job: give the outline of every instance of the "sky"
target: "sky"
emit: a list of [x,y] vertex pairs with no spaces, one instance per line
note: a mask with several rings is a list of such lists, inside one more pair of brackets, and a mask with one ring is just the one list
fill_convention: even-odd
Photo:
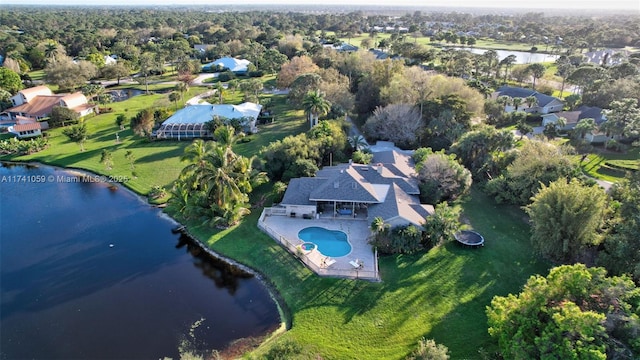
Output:
[[90,2],[83,0],[26,0],[20,1],[0,0],[0,3],[10,3],[56,5],[148,5],[152,6],[163,5],[244,4],[323,4],[364,5],[409,6],[468,7],[483,8],[487,7],[496,8],[526,8],[549,9],[567,8],[572,9],[608,9],[615,10],[626,9],[634,11],[640,15],[640,0],[613,0],[607,1],[597,0],[544,0],[524,1],[502,0],[373,0],[264,0],[155,0],[94,0]]

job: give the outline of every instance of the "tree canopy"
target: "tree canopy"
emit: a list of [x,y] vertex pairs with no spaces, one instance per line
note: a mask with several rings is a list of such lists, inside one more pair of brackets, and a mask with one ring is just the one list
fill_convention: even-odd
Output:
[[570,178],[576,174],[577,168],[565,149],[545,141],[532,140],[525,142],[524,146],[516,152],[514,161],[508,165],[503,173],[499,177],[495,177],[488,182],[486,188],[489,194],[495,197],[496,201],[522,205],[528,204],[531,198],[540,188],[542,184],[547,185],[560,178]]
[[638,311],[640,304],[640,291],[627,277],[607,277],[605,268],[588,268],[582,264],[559,266],[552,269],[546,278],[536,274],[529,279],[520,294],[494,297],[487,311],[489,334],[497,340],[503,357],[511,359],[634,359],[640,352],[640,323]]
[[556,261],[572,261],[580,259],[583,251],[589,247],[599,244],[601,240],[600,233],[602,229],[606,207],[607,197],[603,189],[597,185],[591,186],[582,185],[576,178],[568,181],[564,178],[560,178],[547,186],[543,185],[526,209],[532,223],[532,235],[531,239],[535,249],[543,255]]

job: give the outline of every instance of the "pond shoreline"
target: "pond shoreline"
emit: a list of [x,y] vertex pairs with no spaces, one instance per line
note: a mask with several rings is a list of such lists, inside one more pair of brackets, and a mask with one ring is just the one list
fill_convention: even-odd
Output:
[[[292,318],[291,313],[283,297],[277,290],[274,284],[262,273],[244,264],[237,260],[226,256],[211,249],[199,238],[191,233],[187,225],[183,224],[166,211],[162,209],[161,216],[173,223],[176,229],[181,233],[188,237],[199,249],[205,252],[211,257],[226,263],[239,269],[251,275],[259,281],[267,290],[271,299],[274,301],[280,317],[280,327],[270,333],[265,334],[261,342],[262,345],[274,337],[290,329],[292,325]],[[35,167],[44,166],[65,172],[72,176],[83,176],[91,179],[98,178],[104,178],[104,175],[94,173],[83,168],[67,167],[62,167],[35,161],[5,160],[1,160],[0,163],[14,165],[31,166]],[[116,190],[121,186],[126,191],[130,193],[139,201],[150,207],[157,208],[162,208],[159,205],[150,203],[148,198],[128,187],[123,182],[117,183],[95,181]],[[244,339],[240,338],[227,346],[229,347]]]

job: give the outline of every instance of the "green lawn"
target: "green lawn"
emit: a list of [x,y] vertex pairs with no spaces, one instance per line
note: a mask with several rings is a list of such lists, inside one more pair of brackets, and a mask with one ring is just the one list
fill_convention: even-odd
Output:
[[[469,249],[449,244],[418,255],[381,257],[380,261],[381,283],[340,279],[321,278],[313,274],[267,236],[257,231],[255,226],[259,213],[258,209],[240,226],[220,232],[201,227],[190,227],[194,234],[215,250],[240,261],[263,273],[275,287],[286,302],[293,326],[282,338],[293,340],[306,346],[310,352],[318,353],[325,359],[385,359],[402,358],[414,348],[419,338],[425,336],[449,347],[453,359],[479,358],[479,348],[493,354],[497,349],[487,332],[485,308],[494,296],[518,292],[528,277],[535,273],[546,273],[549,266],[533,256],[530,248],[528,228],[523,212],[517,208],[497,206],[481,192],[474,190],[470,199],[462,204],[465,214],[474,228],[486,237],[486,247],[479,249]],[[256,355],[262,354],[271,343],[256,351]]]
[[[592,177],[603,180],[612,182],[616,182],[622,179],[625,175],[626,171],[620,168],[638,169],[640,166],[640,148],[636,147],[628,150],[627,152],[621,153],[610,151],[600,151],[589,154],[587,159],[580,164],[585,173]],[[576,160],[579,161],[579,156]]]

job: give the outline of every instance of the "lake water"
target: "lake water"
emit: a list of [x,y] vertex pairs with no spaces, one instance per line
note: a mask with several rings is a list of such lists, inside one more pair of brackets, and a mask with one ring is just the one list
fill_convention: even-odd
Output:
[[[557,55],[553,55],[541,53],[533,53],[527,52],[517,51],[495,50],[498,56],[498,60],[502,60],[510,55],[516,55],[516,64],[526,64],[544,62],[554,62],[558,57]],[[464,50],[469,51],[475,54],[483,54],[490,49],[472,48],[465,48],[455,47],[452,49],[460,50]]]
[[73,177],[67,172],[44,166],[34,167],[3,165],[0,169],[0,356],[4,359],[155,359],[166,357],[179,358],[178,347],[181,341],[191,338],[187,335],[193,323],[203,320],[194,332],[196,349],[222,349],[236,339],[263,335],[280,325],[278,309],[263,284],[244,271],[212,258],[201,251],[186,237],[170,231],[177,225],[124,188],[111,189],[104,183],[67,183]]

